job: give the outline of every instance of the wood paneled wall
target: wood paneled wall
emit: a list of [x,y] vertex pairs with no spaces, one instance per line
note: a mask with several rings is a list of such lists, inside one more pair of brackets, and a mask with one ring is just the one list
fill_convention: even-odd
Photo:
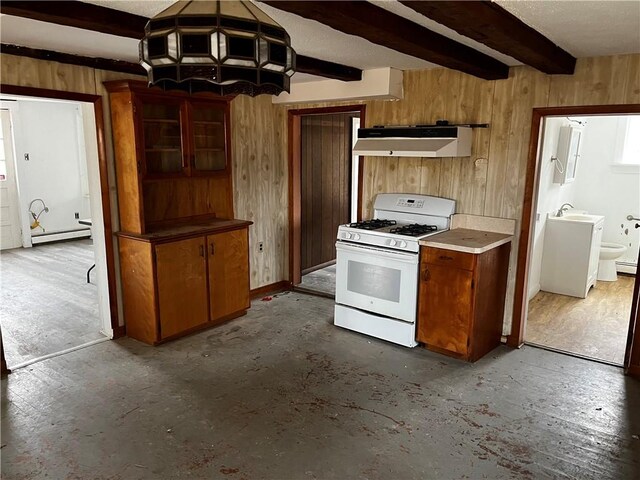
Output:
[[[371,214],[373,197],[380,192],[404,191],[437,195],[456,199],[458,212],[516,219],[519,233],[522,210],[526,164],[533,108],[551,106],[640,103],[640,55],[622,55],[616,56],[578,59],[575,75],[548,76],[528,67],[512,67],[508,79],[493,81],[482,80],[451,70],[442,69],[404,72],[404,99],[396,102],[367,102],[366,125],[428,123],[439,119],[467,123],[490,123],[489,129],[475,129],[472,158],[404,159],[368,157],[364,163],[364,187],[365,217]],[[505,335],[510,332],[513,303],[518,239],[517,234],[513,245],[510,265],[504,328]]]
[[[373,199],[377,193],[400,191],[443,196],[457,200],[457,212],[517,219],[516,232],[520,231],[526,166],[533,107],[640,103],[640,54],[578,59],[575,75],[549,76],[529,67],[512,67],[508,79],[493,81],[482,80],[453,70],[441,69],[404,72],[404,99],[397,101],[366,101],[366,126],[401,124],[432,123],[439,119],[468,123],[490,123],[489,129],[474,129],[474,141],[471,158],[444,158],[440,159],[368,157],[363,162],[364,175],[363,196],[365,218],[371,216]],[[517,234],[512,247],[505,312],[504,333],[510,333],[514,293],[517,252],[519,239]],[[326,107],[346,102],[294,106],[289,108]]]
[[[236,218],[253,221],[254,225],[249,228],[250,271],[251,287],[253,289],[286,279],[288,275],[288,230],[286,132],[284,108],[272,104],[271,97],[266,95],[253,98],[238,95],[231,103],[232,151],[234,182],[234,202]],[[264,252],[258,252],[258,242],[264,242]]]
[[[493,81],[481,80],[452,70],[442,69],[406,72],[404,78],[405,99],[398,101],[367,101],[366,125],[429,122],[442,118],[455,122],[491,123],[489,129],[475,131],[472,158],[422,159],[403,159],[367,157],[364,162],[364,216],[370,216],[373,198],[378,192],[406,191],[440,195],[458,200],[458,212],[513,218],[520,222],[523,199],[524,179],[530,131],[532,108],[548,106],[640,103],[640,54],[578,59],[575,75],[548,76],[528,67],[513,67],[508,79]],[[269,96],[253,98],[241,96],[232,101],[232,146],[235,216],[256,222],[250,229],[251,289],[286,279],[288,270],[287,140],[286,107],[273,105]],[[107,79],[126,78],[128,75],[1,54],[0,70],[3,83],[105,95],[101,82]],[[518,238],[513,245],[505,318],[505,333],[510,331]],[[113,167],[113,157],[110,136],[110,122],[106,121],[108,156]],[[290,107],[333,106],[337,102]],[[258,253],[256,243],[264,241],[264,253]],[[108,103],[105,101],[105,115],[108,121]],[[364,102],[339,102],[349,104]]]

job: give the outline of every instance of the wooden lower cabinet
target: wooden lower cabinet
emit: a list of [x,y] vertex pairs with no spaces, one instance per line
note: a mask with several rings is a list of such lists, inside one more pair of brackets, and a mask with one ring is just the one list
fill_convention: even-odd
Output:
[[249,291],[249,278],[248,263],[245,259],[248,249],[248,233],[245,229],[207,236],[207,240],[209,256],[209,295],[211,308],[210,315],[211,321],[216,321],[238,311],[248,309],[250,304]]
[[421,247],[417,340],[432,350],[469,361],[476,361],[500,344],[501,340],[510,249],[510,242],[480,254],[472,254],[431,247]]
[[149,344],[155,344],[243,315],[250,306],[249,287],[248,229],[245,221],[243,227],[218,233],[203,234],[189,238],[156,238],[119,233],[120,257],[125,323],[127,335]]
[[208,319],[209,301],[207,293],[207,260],[205,256],[205,237],[200,237],[155,245],[155,252],[158,305],[160,321],[160,335],[161,339],[172,337],[182,332],[207,323]]

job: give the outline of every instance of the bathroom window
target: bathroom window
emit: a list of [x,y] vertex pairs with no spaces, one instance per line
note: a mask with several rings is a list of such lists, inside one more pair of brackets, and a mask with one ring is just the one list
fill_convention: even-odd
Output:
[[640,173],[640,115],[631,115],[619,117],[618,128],[618,132],[616,142],[616,151],[614,152],[612,169],[617,172],[622,173]]
[[624,143],[621,161],[622,164],[633,164],[640,165],[640,116],[630,116],[627,121]]

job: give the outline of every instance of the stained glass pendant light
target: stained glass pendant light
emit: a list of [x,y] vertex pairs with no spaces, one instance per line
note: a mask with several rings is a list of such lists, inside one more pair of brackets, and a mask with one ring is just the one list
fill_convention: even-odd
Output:
[[179,89],[192,93],[206,91],[222,95],[245,94],[252,96],[263,94],[277,94],[290,89],[290,78],[295,70],[295,54],[286,31],[251,2],[240,0],[195,0],[191,1],[179,1],[149,20],[145,28],[145,35],[139,45],[140,63],[147,70],[150,87],[156,85],[166,89]]

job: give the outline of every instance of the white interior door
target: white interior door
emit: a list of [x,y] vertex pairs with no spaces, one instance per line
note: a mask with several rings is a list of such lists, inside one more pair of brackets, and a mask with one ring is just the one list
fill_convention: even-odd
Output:
[[0,112],[1,127],[0,132],[0,250],[22,247],[21,234],[21,228],[19,214],[20,208],[15,171],[15,163],[10,116],[10,112],[4,108]]

